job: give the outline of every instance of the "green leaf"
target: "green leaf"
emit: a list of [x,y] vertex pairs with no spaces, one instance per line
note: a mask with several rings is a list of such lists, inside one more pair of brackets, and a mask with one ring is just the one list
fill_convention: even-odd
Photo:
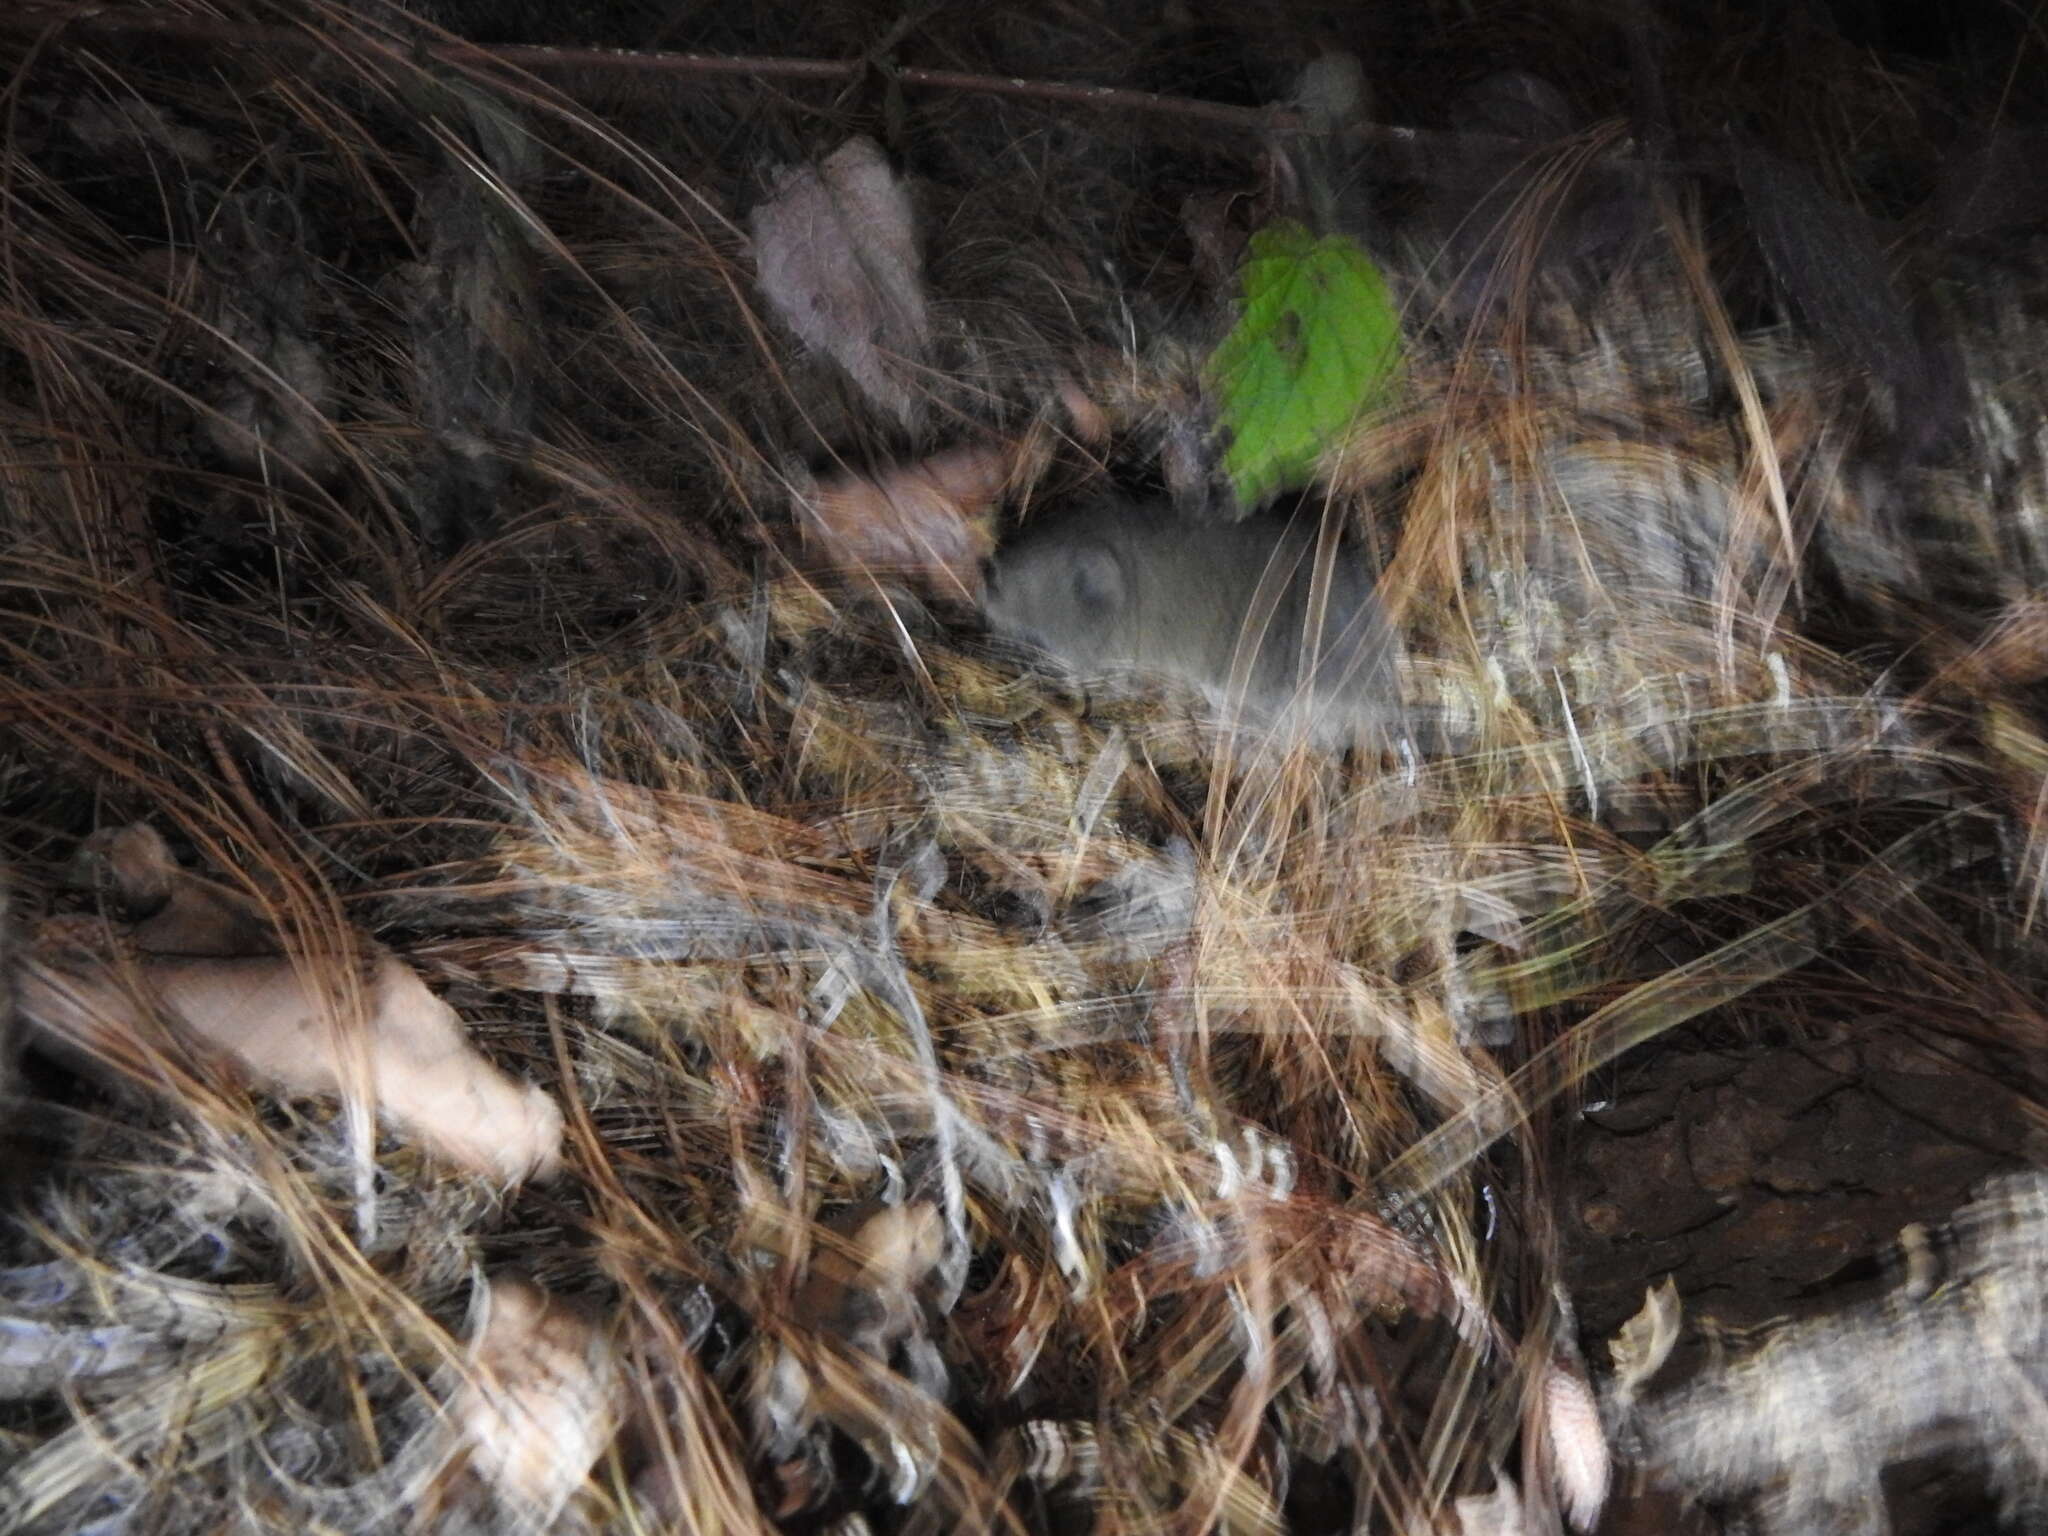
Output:
[[1299,223],[1282,221],[1253,235],[1242,270],[1242,312],[1238,323],[1209,358],[1204,377],[1220,426],[1230,434],[1223,461],[1241,506],[1252,508],[1277,492],[1307,483],[1324,448],[1362,413],[1387,395],[1400,375],[1402,359],[1399,317],[1385,279],[1364,250],[1343,235],[1316,236]]

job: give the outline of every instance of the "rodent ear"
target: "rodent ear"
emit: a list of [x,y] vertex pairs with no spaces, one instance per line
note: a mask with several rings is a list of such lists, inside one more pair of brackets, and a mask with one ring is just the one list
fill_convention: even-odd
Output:
[[1083,612],[1112,611],[1122,606],[1125,596],[1124,572],[1113,551],[1106,544],[1090,541],[1078,545],[1072,552],[1071,582],[1075,601]]

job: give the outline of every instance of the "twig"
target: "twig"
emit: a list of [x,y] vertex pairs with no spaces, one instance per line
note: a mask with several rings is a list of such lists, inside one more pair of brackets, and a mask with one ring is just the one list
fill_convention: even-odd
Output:
[[[515,69],[542,76],[596,72],[622,81],[652,77],[665,81],[715,78],[850,81],[870,66],[867,59],[827,60],[636,51],[623,49],[526,45],[486,46],[457,41],[423,44],[418,56],[449,65]],[[1122,88],[909,67],[893,67],[893,77],[905,87],[1038,100],[1098,110],[1175,118],[1256,132],[1295,133],[1308,129],[1300,114],[1281,107],[1247,107]],[[318,36],[303,30],[96,5],[87,0],[27,0],[0,13],[0,30],[43,32],[48,42],[61,46],[85,38],[158,37],[225,46],[303,51],[319,47]],[[1423,149],[1440,142],[1469,147],[1489,138],[1386,125],[1360,125],[1370,137]]]

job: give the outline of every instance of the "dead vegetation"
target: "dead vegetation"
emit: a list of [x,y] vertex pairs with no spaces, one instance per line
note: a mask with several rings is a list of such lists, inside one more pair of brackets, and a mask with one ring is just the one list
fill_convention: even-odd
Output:
[[[1855,1512],[1917,1418],[1885,1415],[1832,1503],[1745,1367],[1682,1398],[1614,1394],[1600,1350],[1647,1270],[1685,1269],[1673,1235],[1771,1198],[1863,1200],[1805,1297],[1904,1220],[1939,1216],[1990,1167],[2038,1159],[2044,516],[2038,197],[1969,169],[2012,161],[2012,123],[1963,121],[1972,81],[1820,33],[1755,36],[1734,9],[1376,7],[1370,19],[1067,7],[726,7],[687,21],[169,1],[0,18],[0,647],[11,984],[30,1046],[5,1111],[17,1165],[0,1240],[0,1528],[28,1530],[1212,1531],[1644,1529],[1655,1493]],[[1218,518],[1215,444],[1198,383],[1246,233],[1283,210],[1361,235],[1405,303],[1405,392],[1328,450],[1319,499],[1380,572],[1410,735],[1346,760],[1268,735],[1218,737],[1157,696],[1070,688],[986,640],[971,610],[990,538],[1051,502],[1133,486]],[[1705,1049],[1795,1047],[1856,1082],[1883,1031],[1999,1086],[1997,1127],[1901,1180],[1744,1119],[1746,1157],[1680,1148],[1633,1184],[1577,1121],[1613,1128]],[[1278,111],[1320,50],[1364,59],[1371,104]],[[1943,1372],[1970,1368],[1955,1298],[1885,1340],[1940,1336]],[[625,43],[719,56],[724,65],[610,60]],[[1951,1448],[2022,1469],[1993,1426]],[[1767,1362],[1878,1326],[1798,1330]],[[1741,1433],[1770,1441],[1768,1469],[1724,1466]],[[1836,60],[1824,89],[1785,86],[1812,57]]]

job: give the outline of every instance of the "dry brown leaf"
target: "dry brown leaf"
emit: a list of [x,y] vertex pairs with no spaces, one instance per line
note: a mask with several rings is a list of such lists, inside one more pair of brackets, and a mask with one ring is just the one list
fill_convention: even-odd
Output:
[[750,220],[760,290],[778,315],[803,341],[834,359],[873,402],[909,425],[915,413],[916,397],[906,380],[923,355],[930,331],[911,201],[878,145],[856,136],[818,165],[794,167],[782,173],[770,198],[755,209]]
[[491,1280],[484,1323],[470,1350],[471,1375],[451,1404],[451,1416],[471,1447],[471,1468],[509,1502],[543,1523],[555,1517],[579,1488],[612,1439],[622,1418],[622,1377],[615,1353],[588,1320],[525,1280],[503,1277]]
[[885,571],[923,577],[943,595],[975,600],[981,591],[981,565],[993,549],[992,511],[1012,469],[1009,453],[993,449],[957,449],[871,475],[850,474],[822,484],[801,511],[804,534],[831,567],[845,571]]
[[218,148],[212,137],[196,129],[179,124],[161,108],[145,101],[87,99],[65,104],[66,123],[83,144],[112,158],[135,148],[163,150],[191,167],[209,167],[217,162]]
[[162,836],[145,823],[96,830],[82,842],[65,874],[66,885],[99,895],[111,914],[128,920],[125,938],[136,950],[152,955],[227,958],[282,954],[284,948],[272,919],[256,899],[187,872],[178,866]]
[[814,1248],[805,1282],[798,1295],[797,1316],[808,1324],[829,1328],[873,1354],[881,1356],[917,1327],[918,1288],[943,1257],[944,1220],[934,1206],[916,1202],[862,1213],[848,1220],[845,1233],[832,1233]]

